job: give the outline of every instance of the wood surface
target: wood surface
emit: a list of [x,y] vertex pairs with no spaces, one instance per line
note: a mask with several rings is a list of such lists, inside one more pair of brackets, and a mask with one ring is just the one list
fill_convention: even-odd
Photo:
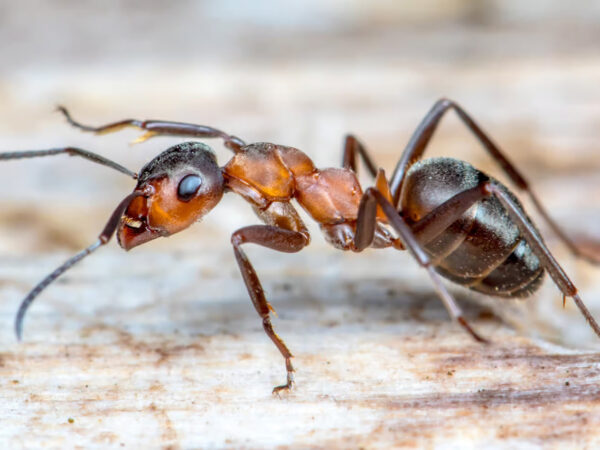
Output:
[[[311,223],[312,244],[294,256],[249,246],[248,252],[279,316],[272,322],[295,355],[297,389],[289,395],[271,396],[271,388],[285,380],[284,362],[263,331],[237,269],[228,236],[240,226],[258,222],[247,203],[230,195],[201,223],[172,238],[157,240],[125,254],[114,241],[68,273],[39,297],[26,318],[23,344],[15,341],[12,322],[21,299],[43,276],[95,239],[115,205],[134,187],[124,176],[74,158],[58,157],[42,160],[1,163],[0,176],[0,448],[596,448],[600,443],[599,343],[570,300],[563,311],[561,295],[549,280],[527,303],[479,297],[459,288],[452,288],[471,323],[493,343],[480,346],[449,320],[426,275],[407,254],[389,250],[347,255],[328,246]],[[52,108],[64,103],[79,120],[94,124],[131,117],[169,119],[213,125],[251,141],[271,141],[301,148],[321,167],[339,165],[343,134],[354,131],[372,151],[380,165],[390,171],[413,130],[435,100],[444,95],[461,102],[520,167],[557,220],[592,253],[600,250],[600,106],[597,7],[586,1],[565,11],[561,2],[549,1],[539,11],[516,2],[425,2],[422,9],[371,2],[369,8],[311,1],[298,10],[243,9],[230,2],[182,2],[167,8],[160,2],[102,8],[91,2],[70,2],[51,8],[35,3],[35,14],[16,4],[2,6],[0,89],[0,151],[76,145],[114,159],[135,171],[166,147],[183,140],[162,138],[132,147],[126,144],[139,135],[131,130],[103,137],[88,136],[68,127]],[[502,179],[499,170],[452,114],[434,137],[430,154],[462,158]],[[594,315],[600,319],[600,268],[575,260],[541,222],[537,224]],[[230,155],[213,140],[221,165]]]

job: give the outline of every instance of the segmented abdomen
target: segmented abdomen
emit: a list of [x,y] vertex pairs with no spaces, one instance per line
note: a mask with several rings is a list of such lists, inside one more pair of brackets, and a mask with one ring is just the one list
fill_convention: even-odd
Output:
[[[424,248],[431,257],[439,274],[452,281],[488,295],[511,297],[526,297],[537,289],[543,279],[544,271],[539,261],[504,208],[495,197],[490,197],[475,204],[441,234],[429,242],[424,244]],[[497,181],[492,179],[465,162],[449,158],[434,158],[416,162],[409,170],[402,190],[401,212],[409,223],[414,223],[441,204],[460,192],[472,188],[485,181],[490,180],[507,192],[521,206],[512,193]]]

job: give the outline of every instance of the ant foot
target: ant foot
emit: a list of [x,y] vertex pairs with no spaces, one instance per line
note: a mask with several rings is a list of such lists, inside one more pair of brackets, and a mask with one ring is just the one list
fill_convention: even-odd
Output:
[[464,317],[460,316],[456,318],[458,319],[457,320],[462,327],[478,342],[485,344],[489,344],[491,342],[479,335],[468,323]]
[[290,393],[292,390],[295,383],[294,381],[293,372],[288,372],[287,377],[287,383],[284,385],[277,386],[273,388],[272,393],[274,395],[278,395],[276,396],[280,397],[280,392],[283,391]]

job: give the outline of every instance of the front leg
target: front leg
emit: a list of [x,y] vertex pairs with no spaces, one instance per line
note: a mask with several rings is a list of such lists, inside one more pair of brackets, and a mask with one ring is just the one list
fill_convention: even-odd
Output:
[[273,309],[266,299],[261,283],[251,263],[240,246],[245,243],[255,243],[278,251],[291,253],[299,251],[309,243],[309,237],[307,231],[294,231],[271,225],[255,225],[242,228],[233,233],[231,240],[235,256],[250,297],[259,315],[262,319],[265,332],[274,343],[284,358],[286,367],[287,377],[286,384],[274,388],[272,393],[277,393],[283,390],[290,390],[294,383],[293,373],[294,369],[291,362],[292,354],[283,340],[273,330],[269,314]]

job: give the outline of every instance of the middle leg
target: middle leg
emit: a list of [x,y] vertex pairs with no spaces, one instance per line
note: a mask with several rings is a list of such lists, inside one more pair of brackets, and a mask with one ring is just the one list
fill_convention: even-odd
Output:
[[[487,342],[469,324],[465,318],[461,309],[446,288],[440,277],[434,269],[433,263],[414,232],[395,209],[391,202],[376,188],[370,187],[365,192],[360,204],[357,222],[357,229],[355,239],[356,245],[359,251],[369,246],[373,240],[373,236],[376,225],[377,210],[379,206],[385,215],[389,223],[398,234],[404,247],[410,251],[421,267],[426,269],[432,281],[438,295],[451,316],[455,320],[476,340],[480,342]],[[480,185],[463,193],[461,197],[451,199],[441,206],[445,208],[437,212],[446,217],[430,218],[429,223],[423,226],[420,232],[423,236],[435,234],[442,224],[448,221],[452,222],[457,219],[452,217],[456,212],[450,208],[458,206],[464,211],[470,207],[475,202],[488,195]],[[453,201],[459,205],[449,203]]]

